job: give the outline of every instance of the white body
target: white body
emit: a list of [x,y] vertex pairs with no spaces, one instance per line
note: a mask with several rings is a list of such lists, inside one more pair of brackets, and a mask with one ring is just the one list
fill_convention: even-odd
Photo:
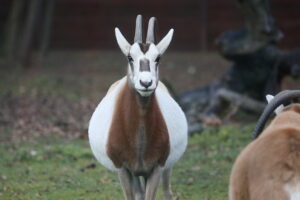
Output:
[[[89,128],[89,139],[92,151],[98,161],[104,166],[109,169],[113,171],[117,171],[117,169],[107,154],[106,148],[108,139],[108,136],[112,122],[114,112],[114,108],[119,94],[121,90],[125,85],[126,81],[126,77],[125,77],[119,81],[109,90],[107,94],[102,100],[94,112],[90,121]],[[184,114],[182,110],[172,97],[170,95],[163,84],[159,83],[155,91],[156,97],[168,130],[169,136],[170,148],[170,152],[165,164],[164,168],[171,168],[180,158],[184,152],[186,148],[188,135],[187,134],[187,122]]]

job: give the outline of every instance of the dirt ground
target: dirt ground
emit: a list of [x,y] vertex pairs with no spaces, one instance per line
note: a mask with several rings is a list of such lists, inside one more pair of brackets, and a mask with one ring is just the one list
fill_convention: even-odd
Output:
[[[101,93],[105,92],[110,84],[124,76],[126,73],[127,61],[121,52],[117,51],[103,52],[93,51],[95,52],[54,52],[49,54],[44,63],[43,67],[46,69],[50,69],[66,75],[71,73],[72,75],[80,77],[87,81],[88,81],[88,86],[91,91],[95,88]],[[160,79],[168,81],[178,93],[204,85],[219,77],[227,68],[231,64],[216,53],[174,52],[168,52],[162,56],[160,67]]]
[[[43,136],[60,136],[72,139],[80,137],[87,137],[87,132],[88,122],[94,109],[106,92],[109,86],[115,81],[125,76],[126,72],[127,61],[120,51],[52,51],[42,61],[34,60],[34,64],[30,69],[25,71],[19,68],[13,67],[0,59],[0,141],[16,141],[31,140]],[[217,79],[231,64],[215,52],[202,53],[200,52],[168,52],[161,58],[160,71],[160,79],[169,82],[177,94],[194,88],[203,86]],[[299,88],[299,81],[295,81],[288,78],[284,81],[283,88]]]
[[[124,76],[126,72],[127,63],[125,57],[120,51],[93,51],[57,52],[59,51],[50,53],[42,64],[41,68],[47,69],[51,72],[58,73],[66,76],[70,75],[86,81],[84,84],[88,86],[87,95],[93,96],[98,94],[88,93],[96,91],[99,92],[98,96],[105,93],[110,84]],[[220,77],[225,70],[232,64],[217,53],[219,52],[207,52],[203,53],[199,52],[168,52],[162,56],[160,67],[160,79],[168,81],[174,88],[177,93],[181,93],[185,91],[206,85]],[[300,81],[296,81],[286,77],[283,84],[283,89],[294,89],[298,88]]]

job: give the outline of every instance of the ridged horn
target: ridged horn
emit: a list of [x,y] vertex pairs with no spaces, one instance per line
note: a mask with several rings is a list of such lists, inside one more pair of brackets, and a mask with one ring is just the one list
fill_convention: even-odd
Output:
[[256,139],[260,134],[264,128],[265,125],[270,116],[277,107],[282,104],[288,103],[288,101],[298,98],[300,98],[300,90],[286,90],[276,95],[272,101],[266,106],[258,121],[253,133],[253,139]]
[[140,15],[138,15],[136,19],[136,24],[135,31],[134,42],[141,43],[142,43],[142,37],[143,39],[142,32],[142,16]]
[[155,17],[151,17],[149,20],[147,33],[146,42],[147,43],[155,43],[155,29],[156,19]]

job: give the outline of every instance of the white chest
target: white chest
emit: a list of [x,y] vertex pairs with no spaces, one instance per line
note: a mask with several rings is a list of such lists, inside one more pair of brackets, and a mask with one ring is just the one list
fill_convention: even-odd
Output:
[[[110,128],[112,123],[115,105],[120,91],[126,82],[126,78],[122,78],[118,83],[109,93],[105,96],[97,107],[91,118],[89,128],[89,139],[92,150],[97,160],[103,165],[107,168],[115,172],[117,169],[107,154],[107,148],[106,148],[109,136]],[[156,94],[156,97],[168,130],[169,136],[170,148],[170,152],[165,164],[165,168],[168,168],[175,164],[176,161],[181,157],[185,150],[187,145],[187,124],[185,116],[183,112],[179,106],[163,88],[159,87],[155,90]]]

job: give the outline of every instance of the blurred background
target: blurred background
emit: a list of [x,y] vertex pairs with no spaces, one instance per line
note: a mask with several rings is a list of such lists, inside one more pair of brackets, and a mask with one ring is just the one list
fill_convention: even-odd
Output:
[[[5,41],[5,39],[17,40],[9,37],[21,37],[25,30],[32,32],[33,42],[32,47],[37,49],[45,44],[48,50],[115,50],[116,46],[114,35],[112,34],[115,26],[119,26],[128,38],[132,36],[135,17],[139,12],[147,18],[155,15],[159,20],[159,34],[162,35],[171,27],[175,27],[176,33],[171,50],[184,51],[210,51],[217,50],[214,41],[220,34],[226,30],[243,26],[243,18],[237,8],[237,3],[233,0],[228,0],[224,1],[218,0],[211,1],[205,0],[190,0],[185,2],[178,0],[167,0],[163,1],[155,0],[150,1],[128,0],[124,1],[120,0],[112,0],[108,1],[98,0],[57,0],[49,1],[43,0],[39,1],[29,0],[24,1],[4,0],[1,3],[0,29],[1,31],[1,43],[6,44],[12,41]],[[271,11],[278,25],[286,37],[280,42],[280,46],[284,48],[291,48],[296,47],[300,43],[299,30],[299,2],[295,0],[282,1],[278,0],[271,0]],[[10,33],[17,34],[15,35],[6,36]]]
[[[220,54],[215,41],[223,32],[244,27],[245,21],[237,1],[231,0],[195,0],[183,1],[179,0],[151,1],[129,0],[107,0],[2,0],[0,8],[0,69],[1,73],[0,96],[1,109],[0,116],[1,139],[5,140],[26,139],[46,134],[57,134],[73,137],[85,136],[88,121],[94,108],[103,96],[111,83],[125,75],[126,69],[126,61],[116,43],[114,35],[114,27],[118,26],[129,41],[133,41],[136,14],[143,14],[145,23],[152,16],[156,16],[158,20],[158,35],[160,39],[171,28],[175,28],[175,34],[171,45],[161,63],[161,79],[169,83],[177,94],[203,86],[219,78],[232,64]],[[278,47],[284,49],[294,49],[300,45],[300,2],[296,0],[272,0],[270,4],[271,12],[284,36],[278,43]],[[283,88],[292,88],[297,86],[298,82],[288,78],[283,83]]]
[[[158,20],[158,39],[162,38],[171,27],[175,29],[174,37],[160,64],[160,79],[165,82],[187,113],[190,127],[195,132],[201,132],[205,123],[219,128],[205,131],[199,136],[191,137],[191,142],[185,159],[175,171],[176,179],[175,193],[183,199],[213,199],[219,200],[227,198],[227,181],[231,165],[240,148],[250,141],[252,126],[265,104],[264,99],[266,92],[276,93],[283,89],[299,89],[300,63],[300,0],[294,0],[119,0],[0,0],[0,151],[3,156],[0,160],[0,199],[39,199],[46,194],[46,199],[74,199],[74,195],[81,199],[121,199],[121,190],[116,177],[109,174],[102,168],[98,171],[87,170],[101,165],[96,165],[88,145],[87,134],[88,122],[95,108],[105,94],[111,84],[126,75],[127,61],[117,45],[114,34],[114,28],[118,26],[128,41],[133,42],[136,15],[142,13],[145,26],[150,17],[155,16]],[[221,115],[215,110],[215,98],[220,96],[228,102],[242,97],[238,95],[245,95],[247,101],[229,103],[229,112]],[[239,108],[244,106],[246,113],[256,113],[250,120],[244,115],[228,120]],[[238,128],[222,127],[234,123]],[[200,115],[203,110],[208,119]],[[262,25],[263,31],[258,23],[267,22]],[[230,44],[233,49],[226,49]],[[200,198],[199,189],[203,191]]]
[[[106,1],[100,0],[2,0],[0,8],[0,67],[1,73],[0,100],[1,106],[0,117],[1,139],[6,140],[27,139],[46,134],[58,134],[70,137],[85,137],[87,129],[87,124],[93,110],[105,93],[110,84],[125,75],[126,69],[126,61],[116,43],[114,35],[114,27],[118,26],[129,41],[133,39],[136,14],[143,14],[145,23],[152,16],[156,16],[158,20],[158,35],[160,39],[171,28],[175,28],[175,35],[166,55],[162,59],[161,68],[161,79],[169,83],[175,92],[179,94],[192,89],[202,87],[219,78],[231,66],[231,61],[224,58],[218,50],[216,40],[223,32],[244,27],[245,21],[237,1],[231,0],[217,0],[213,1],[203,0],[167,0],[163,1],[115,0]],[[300,2],[296,0],[281,1],[273,0],[270,3],[271,12],[277,24],[284,36],[278,43],[278,47],[282,49],[293,49],[298,47],[300,43]],[[288,78],[283,83],[283,88],[293,88],[297,87],[298,82]]]

